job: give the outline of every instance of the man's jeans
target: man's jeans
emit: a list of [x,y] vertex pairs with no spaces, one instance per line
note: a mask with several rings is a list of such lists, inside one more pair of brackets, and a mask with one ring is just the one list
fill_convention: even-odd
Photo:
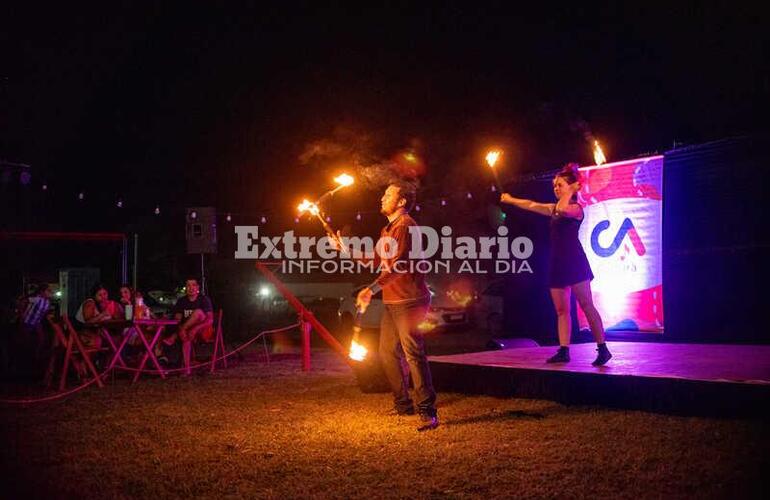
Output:
[[405,305],[385,304],[381,322],[379,353],[384,370],[394,395],[396,409],[403,411],[414,407],[408,391],[408,377],[411,372],[418,412],[432,416],[436,415],[435,403],[436,395],[433,386],[425,349],[424,339],[417,327],[424,318],[429,308],[429,300]]

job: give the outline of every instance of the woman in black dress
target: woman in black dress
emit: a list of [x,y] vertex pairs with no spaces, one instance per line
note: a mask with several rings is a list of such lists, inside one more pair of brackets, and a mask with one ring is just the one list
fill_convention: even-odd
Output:
[[578,230],[583,218],[583,209],[577,202],[577,193],[580,189],[578,165],[570,162],[553,179],[553,188],[557,203],[539,203],[529,200],[516,198],[506,193],[501,194],[501,202],[550,217],[550,250],[548,283],[558,320],[559,351],[546,362],[553,363],[568,362],[571,326],[570,303],[571,292],[575,294],[576,299],[587,319],[598,347],[598,356],[592,364],[596,366],[604,365],[612,356],[606,346],[602,318],[593,304],[590,285],[593,276],[589,263],[578,238]]

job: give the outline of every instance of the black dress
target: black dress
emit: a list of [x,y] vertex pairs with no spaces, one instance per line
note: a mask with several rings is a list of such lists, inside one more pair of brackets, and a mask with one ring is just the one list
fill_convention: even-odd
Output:
[[557,215],[555,211],[551,214],[550,225],[550,251],[548,284],[549,288],[564,288],[594,278],[587,258],[578,237],[578,231],[582,220]]

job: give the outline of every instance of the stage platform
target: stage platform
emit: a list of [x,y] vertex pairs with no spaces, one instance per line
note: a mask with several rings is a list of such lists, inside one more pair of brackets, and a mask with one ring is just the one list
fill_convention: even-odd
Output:
[[429,357],[436,390],[502,396],[547,399],[567,404],[589,404],[681,414],[760,416],[765,418],[770,414],[766,407],[770,401],[770,346],[754,345],[673,344],[644,342],[609,342],[613,358],[605,367],[594,367],[590,364],[596,356],[595,344],[577,344],[570,347],[571,362],[566,364],[546,364],[544,360],[555,352],[556,347],[521,348],[453,355]]

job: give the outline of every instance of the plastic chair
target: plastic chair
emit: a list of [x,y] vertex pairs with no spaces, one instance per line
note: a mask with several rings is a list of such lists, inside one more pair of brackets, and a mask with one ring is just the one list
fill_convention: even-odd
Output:
[[[210,373],[214,373],[217,362],[217,356],[224,356],[225,352],[225,348],[223,338],[222,326],[223,310],[219,309],[217,312],[215,319],[215,332],[213,338],[206,340],[200,339],[198,343],[213,344],[213,352],[211,358],[211,362]],[[227,359],[223,357],[222,361],[223,368],[227,368]],[[195,349],[193,343],[192,350],[192,359],[195,359]]]

